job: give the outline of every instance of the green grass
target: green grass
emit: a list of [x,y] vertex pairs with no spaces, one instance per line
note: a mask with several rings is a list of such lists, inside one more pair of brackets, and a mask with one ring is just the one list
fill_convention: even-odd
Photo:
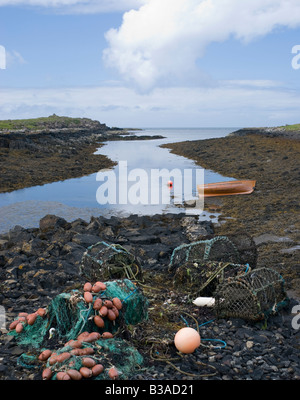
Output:
[[43,117],[32,119],[27,119],[5,120],[0,120],[0,130],[15,130],[22,129],[37,130],[45,128],[49,128],[53,127],[56,123],[59,123],[60,127],[68,128],[69,126],[80,125],[82,121],[80,118],[61,117],[54,114],[48,117]]
[[295,124],[291,125],[288,125],[282,126],[279,128],[283,128],[288,131],[297,131],[299,130],[300,132],[300,124]]

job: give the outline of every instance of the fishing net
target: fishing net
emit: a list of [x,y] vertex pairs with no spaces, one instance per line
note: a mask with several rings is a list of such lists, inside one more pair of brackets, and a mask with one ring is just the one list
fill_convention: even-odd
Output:
[[215,261],[228,262],[236,264],[249,264],[250,268],[255,268],[256,265],[257,253],[255,244],[251,237],[243,233],[225,236],[216,236],[210,239],[198,241],[181,245],[174,249],[171,258],[169,266],[169,271],[173,271],[184,263],[189,262],[204,263],[208,261]]
[[121,279],[126,278],[132,280],[142,280],[142,272],[134,256],[119,244],[109,244],[103,241],[87,248],[82,257],[80,268],[80,272],[87,280],[92,281],[100,280],[105,281],[111,279]]
[[215,305],[214,309],[216,314],[219,318],[226,318],[228,317],[241,318],[254,321],[259,321],[278,311],[282,307],[286,306],[289,300],[285,291],[283,278],[280,274],[273,270],[268,268],[260,268],[236,277],[230,277],[217,287],[215,294]]
[[178,289],[182,289],[189,294],[192,298],[203,296],[212,296],[218,285],[229,277],[243,275],[250,270],[249,265],[245,265],[212,261],[204,263],[188,262],[184,263],[177,268],[174,277],[174,284]]
[[128,379],[134,376],[137,372],[141,370],[144,360],[141,354],[131,345],[126,341],[120,338],[114,338],[112,339],[100,339],[92,343],[83,343],[82,348],[89,348],[91,354],[82,356],[73,354],[71,354],[73,348],[67,345],[55,352],[57,356],[65,353],[69,353],[69,358],[62,362],[51,363],[51,356],[46,362],[43,368],[48,368],[52,371],[52,375],[51,379],[56,380],[58,372],[65,372],[71,369],[79,371],[84,365],[84,359],[87,357],[95,361],[95,365],[100,364],[103,366],[103,372],[91,379],[97,380],[105,380],[110,379],[108,374],[110,367],[115,367],[117,370],[119,375],[118,379]]
[[52,318],[47,319],[40,316],[38,316],[33,326],[28,324],[24,325],[22,332],[17,333],[14,329],[7,334],[15,336],[19,344],[26,346],[31,346],[35,348],[39,348],[47,335],[48,331],[48,327],[51,323]]
[[[14,330],[10,331],[9,335],[14,335],[19,344],[30,347],[30,354],[23,353],[18,359],[18,364],[26,368],[35,368],[42,364],[38,357],[41,352],[54,346],[55,350],[51,350],[51,355],[44,363],[44,369],[51,369],[51,379],[57,379],[58,372],[65,372],[71,369],[79,371],[84,365],[84,361],[87,357],[93,361],[96,366],[103,365],[103,371],[98,375],[91,375],[91,379],[108,379],[109,370],[113,367],[117,369],[119,379],[128,379],[135,374],[137,370],[142,369],[143,358],[139,352],[125,340],[117,336],[126,328],[148,319],[148,301],[144,296],[141,289],[128,279],[105,282],[106,288],[97,293],[92,294],[93,299],[90,303],[85,299],[83,290],[74,290],[68,293],[63,293],[55,297],[46,309],[46,313],[43,317],[39,315],[33,324],[24,323],[22,331],[18,333]],[[118,298],[120,302],[117,314],[113,320],[102,314],[103,326],[99,327],[95,322],[95,318],[101,311],[94,308],[95,302],[100,299],[104,305],[116,298]],[[59,355],[67,355],[66,360],[58,360]],[[76,349],[80,352],[87,350],[85,354],[77,354]],[[89,335],[97,335],[92,339],[88,340]],[[75,347],[74,343],[80,344]],[[80,336],[85,335],[80,340]],[[52,357],[56,358],[55,362]]]
[[64,340],[76,339],[79,334],[84,331],[90,332],[94,331],[115,333],[122,324],[134,325],[148,318],[148,301],[142,293],[141,289],[129,280],[119,280],[106,282],[106,290],[99,293],[94,293],[94,300],[100,297],[103,301],[107,299],[119,298],[122,302],[123,307],[118,318],[114,321],[104,318],[105,324],[103,328],[97,328],[92,318],[96,313],[92,303],[87,303],[83,297],[83,291],[75,290],[69,293],[64,293],[60,294],[53,299],[47,308],[47,312],[45,317],[38,316],[33,325],[24,324],[22,332],[18,333],[14,330],[8,334],[14,335],[19,343],[25,345],[30,345],[36,348],[41,347],[49,338],[49,333],[51,328],[55,328],[55,336],[57,339]]

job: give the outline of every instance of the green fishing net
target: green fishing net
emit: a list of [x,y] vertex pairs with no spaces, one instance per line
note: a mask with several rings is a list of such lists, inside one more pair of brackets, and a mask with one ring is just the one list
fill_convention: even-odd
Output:
[[[88,347],[94,350],[93,354],[84,356],[72,355],[65,361],[50,366],[50,357],[47,361],[44,367],[50,368],[53,372],[52,379],[55,380],[57,372],[65,372],[71,369],[75,369],[78,371],[84,366],[83,361],[86,357],[93,359],[95,363],[103,365],[103,372],[92,379],[98,380],[109,379],[108,372],[111,367],[115,367],[118,371],[119,375],[119,379],[129,379],[142,369],[143,362],[144,360],[142,356],[133,346],[123,339],[117,338],[111,339],[100,339],[93,343],[89,343],[83,344],[83,348]],[[71,346],[66,346],[56,351],[57,355],[71,351]]]
[[[42,368],[50,368],[52,372],[52,379],[56,379],[56,374],[71,369],[81,370],[84,357],[92,358],[96,364],[103,364],[104,371],[91,379],[107,379],[109,369],[114,366],[118,371],[120,379],[128,379],[142,368],[143,358],[137,350],[125,340],[118,337],[118,333],[126,326],[134,325],[148,319],[148,301],[139,287],[128,279],[105,281],[106,290],[93,294],[93,303],[87,303],[83,296],[83,290],[74,290],[68,293],[62,293],[55,297],[48,306],[44,317],[38,316],[33,325],[24,324],[22,332],[18,333],[14,330],[8,333],[15,336],[18,343],[25,346],[29,346],[29,354],[23,353],[18,360],[18,364],[26,368],[34,368],[42,364],[37,358],[41,352],[54,346],[54,352],[58,355],[68,351],[70,355],[67,361],[49,364],[49,358]],[[103,317],[104,327],[100,328],[95,325],[93,317],[99,313],[93,308],[93,304],[96,299],[101,298],[103,302],[107,300],[111,300],[116,297],[122,301],[122,307],[117,318],[113,321]],[[91,343],[82,343],[82,348],[89,347],[93,349],[93,354],[86,356],[71,354],[72,347],[67,343],[71,340],[76,340],[79,334],[84,332],[98,332],[100,335],[105,332],[111,332],[115,337],[107,339],[103,338]]]
[[109,299],[117,297],[122,301],[123,307],[118,318],[114,321],[105,320],[105,326],[101,329],[97,328],[92,318],[95,313],[92,303],[86,303],[83,297],[83,291],[77,290],[60,294],[53,299],[47,308],[47,313],[45,317],[38,316],[33,325],[25,325],[21,334],[14,331],[9,332],[10,335],[14,335],[19,343],[23,345],[30,345],[38,349],[49,337],[51,328],[55,328],[55,336],[60,339],[67,341],[72,339],[76,339],[79,334],[84,331],[94,331],[115,333],[121,324],[134,325],[148,318],[148,301],[143,294],[140,288],[127,279],[106,282],[106,290],[100,293],[94,294],[94,298]]

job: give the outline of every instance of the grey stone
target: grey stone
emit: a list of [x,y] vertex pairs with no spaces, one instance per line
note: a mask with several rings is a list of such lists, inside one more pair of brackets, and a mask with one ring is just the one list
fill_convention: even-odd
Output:
[[48,214],[40,220],[39,225],[40,229],[42,232],[46,232],[50,230],[53,230],[59,227],[66,227],[68,224],[68,222],[63,218],[53,215]]
[[101,239],[99,236],[86,234],[77,234],[73,237],[72,241],[77,244],[82,246],[87,247],[95,244],[101,241]]

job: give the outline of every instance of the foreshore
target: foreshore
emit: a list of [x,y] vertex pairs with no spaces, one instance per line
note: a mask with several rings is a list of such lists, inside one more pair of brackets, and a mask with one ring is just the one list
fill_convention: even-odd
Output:
[[[92,217],[90,221],[81,220],[67,221],[57,216],[45,216],[36,228],[26,229],[19,226],[0,236],[0,303],[6,309],[7,326],[21,312],[33,312],[39,307],[47,307],[55,296],[61,293],[82,288],[86,280],[79,272],[83,255],[88,247],[100,241],[121,245],[133,254],[143,274],[143,280],[137,283],[149,301],[149,319],[134,327],[125,327],[117,336],[129,342],[144,356],[144,367],[130,378],[140,380],[300,380],[300,370],[297,353],[299,349],[299,331],[292,327],[292,307],[296,304],[299,293],[299,206],[298,202],[299,186],[299,161],[300,142],[282,138],[271,138],[259,135],[247,135],[242,137],[229,136],[224,138],[164,145],[177,154],[193,159],[201,166],[238,179],[253,179],[257,181],[255,192],[244,196],[230,196],[205,203],[208,210],[221,212],[220,224],[214,225],[210,222],[198,222],[196,217],[188,217],[184,214],[156,215],[152,217],[133,215],[127,218],[113,218]],[[173,250],[178,246],[220,235],[238,235],[247,234],[254,240],[258,254],[251,262],[254,266],[274,268],[283,275],[291,297],[291,303],[283,310],[268,319],[264,325],[238,318],[226,318],[216,319],[212,308],[199,308],[192,304],[190,289],[176,283],[174,272],[170,272],[169,266]],[[0,380],[41,380],[41,363],[37,360],[29,366],[21,360],[24,353],[37,358],[39,351],[19,344],[14,337],[4,332],[0,336]],[[201,346],[194,354],[178,355],[173,342],[175,332],[188,324],[196,328],[195,321],[200,325],[201,337],[210,341],[203,341]],[[99,147],[99,137],[95,142],[87,144],[85,156],[91,156],[93,145]],[[74,177],[77,172],[70,167],[69,177]],[[58,349],[62,343],[52,342]]]
[[290,288],[300,296],[300,267],[299,246],[300,238],[299,203],[300,183],[299,176],[300,142],[288,137],[272,137],[262,134],[231,135],[224,138],[187,142],[175,143],[162,145],[177,154],[195,160],[198,165],[204,168],[213,170],[226,176],[230,176],[236,179],[247,179],[256,180],[255,190],[251,195],[227,196],[220,198],[212,198],[205,202],[207,208],[213,211],[215,207],[221,214],[222,223],[216,226],[216,233],[225,234],[243,231],[255,238],[258,245],[259,254],[258,261],[259,266],[273,267],[282,273]]
[[1,170],[0,181],[0,193],[9,192],[23,188],[61,181],[68,179],[81,177],[87,175],[97,172],[102,169],[110,168],[116,165],[115,161],[101,154],[95,153],[105,142],[115,140],[150,140],[162,137],[160,136],[138,136],[126,129],[114,129],[103,126],[97,129],[93,128],[72,130],[68,129],[54,129],[45,131],[30,133],[24,133],[16,132],[8,134],[0,134],[0,166]]

